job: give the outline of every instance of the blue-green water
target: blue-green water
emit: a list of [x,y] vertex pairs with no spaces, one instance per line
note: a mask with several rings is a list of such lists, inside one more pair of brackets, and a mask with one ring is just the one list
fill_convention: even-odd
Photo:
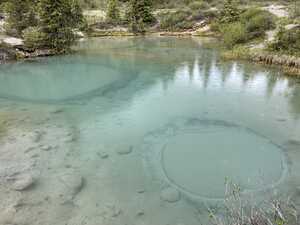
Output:
[[[218,49],[214,48],[214,40],[191,38],[149,38],[92,39],[80,42],[75,54],[0,65],[0,122],[3,130],[0,141],[0,201],[0,209],[15,208],[14,203],[21,201],[16,210],[3,215],[9,218],[4,223],[29,224],[66,224],[71,225],[92,224],[145,224],[149,225],[186,224],[190,225],[206,223],[207,214],[202,204],[221,202],[225,192],[224,179],[229,179],[240,186],[244,193],[251,193],[257,196],[268,190],[293,195],[296,203],[300,203],[299,195],[295,194],[300,184],[300,80],[284,77],[278,69],[234,61],[222,61]],[[11,189],[12,181],[22,174],[34,174],[34,186],[20,192]]]

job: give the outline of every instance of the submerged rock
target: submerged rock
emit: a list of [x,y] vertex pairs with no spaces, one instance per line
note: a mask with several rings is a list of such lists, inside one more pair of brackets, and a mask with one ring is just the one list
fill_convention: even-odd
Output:
[[120,208],[116,205],[111,205],[113,206],[108,206],[110,217],[114,218],[117,217],[122,214],[122,209]]
[[103,159],[105,159],[109,157],[109,154],[106,152],[98,152],[97,155]]
[[167,188],[163,190],[162,189],[161,195],[161,199],[167,202],[172,203],[179,201],[181,197],[181,195],[180,193],[177,189],[169,187],[170,188]]
[[27,189],[31,187],[35,182],[35,180],[32,175],[27,174],[16,178],[15,182],[12,185],[12,189],[18,191],[22,191]]
[[84,185],[84,180],[82,176],[72,171],[68,171],[59,175],[59,179],[61,186],[62,189],[60,190],[63,200],[66,201],[73,200],[77,194],[81,191]]
[[137,216],[140,217],[140,216],[144,216],[145,214],[144,210],[140,210],[137,212]]
[[286,118],[278,117],[276,120],[279,122],[286,122],[288,120]]
[[52,148],[52,146],[48,145],[42,145],[41,148],[43,151],[50,151]]
[[40,141],[42,137],[42,133],[38,131],[35,131],[32,136],[32,141],[36,143]]
[[133,150],[133,146],[130,146],[128,147],[117,149],[117,153],[121,155],[123,155],[130,154]]
[[64,110],[61,108],[57,108],[52,110],[49,112],[52,114],[58,114],[63,112]]

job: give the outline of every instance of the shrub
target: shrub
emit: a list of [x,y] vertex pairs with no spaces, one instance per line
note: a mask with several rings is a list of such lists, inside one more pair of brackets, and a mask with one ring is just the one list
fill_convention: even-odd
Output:
[[[213,22],[211,26],[212,30],[216,32],[221,32],[222,36],[223,36],[226,47],[231,48],[235,46],[233,45],[244,43],[248,41],[252,40],[256,38],[262,37],[265,35],[265,31],[276,28],[274,16],[268,12],[260,9],[254,8],[250,8],[239,15],[235,22],[223,22],[220,19]],[[225,21],[230,21],[229,19]]]
[[275,22],[274,16],[272,15],[268,12],[260,9],[255,8],[251,8],[242,13],[240,17],[240,21],[245,24],[247,31],[249,34],[249,39],[262,36],[265,34],[265,31],[273,29],[276,27]]
[[195,2],[191,2],[188,6],[191,10],[195,11],[200,10],[204,10],[209,8],[209,4],[207,2],[201,1],[193,1]]
[[221,11],[219,20],[220,20],[221,23],[228,23],[235,22],[239,19],[240,11],[238,8],[236,0],[225,0],[223,8]]
[[189,11],[184,10],[180,10],[180,11],[169,13],[162,15],[162,17],[160,23],[160,28],[164,30],[173,31],[178,31],[186,29],[191,29],[193,26],[194,24],[195,23],[188,18],[193,14]]
[[38,27],[29,27],[23,31],[23,35],[25,47],[29,49],[30,50],[35,50],[43,47],[44,33],[42,33]]
[[226,47],[231,48],[234,46],[234,45],[243,43],[247,41],[247,31],[244,25],[245,24],[239,23],[241,22],[237,22],[235,23],[229,24],[225,26],[221,29],[221,31],[223,35],[224,42]]
[[286,52],[290,54],[295,54],[299,55],[300,53],[300,28],[298,27],[295,28],[290,30],[286,30],[283,26],[281,26],[279,31],[277,34],[274,42],[269,45],[270,49],[276,51],[281,51]]

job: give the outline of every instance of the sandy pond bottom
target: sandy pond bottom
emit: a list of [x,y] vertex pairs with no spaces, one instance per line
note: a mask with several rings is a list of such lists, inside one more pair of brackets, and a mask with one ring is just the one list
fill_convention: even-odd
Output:
[[165,225],[186,225],[209,224],[206,206],[222,208],[225,189],[224,181],[228,179],[239,185],[244,195],[253,195],[261,199],[266,191],[291,195],[296,205],[300,205],[300,84],[299,80],[284,78],[278,70],[237,62],[221,62],[217,50],[211,47],[212,40],[185,38],[124,38],[118,39],[93,39],[78,43],[78,53],[68,56],[56,57],[0,66],[0,225]]

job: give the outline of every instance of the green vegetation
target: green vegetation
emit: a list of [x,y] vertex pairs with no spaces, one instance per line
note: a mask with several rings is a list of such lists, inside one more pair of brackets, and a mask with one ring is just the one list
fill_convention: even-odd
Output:
[[82,30],[85,26],[85,21],[82,14],[82,9],[77,0],[58,0],[54,1],[50,0],[41,0],[37,1],[23,0],[12,0],[5,3],[4,9],[8,15],[6,31],[13,36],[24,38],[25,45],[28,49],[33,50],[40,48],[50,49],[57,53],[62,53],[68,51],[75,39],[75,34],[74,30],[77,28]]
[[233,48],[235,45],[245,43],[248,39],[248,35],[247,30],[244,25],[240,22],[234,22],[236,23],[231,23],[226,25],[220,30],[222,34],[225,45],[229,48]]
[[160,24],[160,29],[170,31],[178,31],[190,29],[193,27],[194,23],[192,20],[192,19],[187,18],[191,15],[191,12],[188,10],[178,10],[178,11],[170,13],[163,14],[161,15]]
[[8,34],[20,37],[22,33],[22,31],[28,27],[30,25],[34,26],[38,23],[37,22],[34,12],[35,12],[35,1],[25,0],[14,0],[5,3],[4,8],[8,15],[6,30]]
[[236,22],[239,19],[240,11],[238,8],[237,2],[234,0],[225,0],[223,9],[221,11],[219,19],[219,23],[225,24],[228,23]]
[[117,23],[120,21],[120,12],[118,6],[118,1],[116,0],[109,0],[108,7],[106,15],[106,19],[108,22]]
[[274,42],[270,44],[269,49],[273,51],[277,51],[292,55],[300,55],[300,28],[299,26],[289,30],[285,29],[284,26],[280,26],[279,31],[276,36],[276,38]]
[[236,45],[246,43],[255,39],[264,37],[267,30],[273,29],[276,27],[275,22],[275,17],[268,12],[258,8],[250,8],[243,11],[237,8],[236,3],[232,0],[227,0],[224,4],[223,10],[221,12],[218,18],[215,22],[213,26],[214,30],[220,33],[224,40],[225,46],[228,48],[232,48]]
[[[206,31],[200,31],[207,23],[212,28],[207,34],[215,34],[223,39],[227,49],[238,49],[242,46],[261,42],[266,39],[266,31],[276,29],[277,18],[269,12],[261,8],[272,3],[263,3],[257,0],[59,0],[55,1],[47,0],[2,0],[5,10],[8,15],[6,31],[13,36],[23,38],[28,52],[37,49],[51,49],[57,53],[67,52],[76,39],[75,35],[78,30],[89,31],[89,34],[98,36],[114,34],[129,35],[143,33],[147,31],[167,31],[172,32],[193,31],[199,35]],[[299,41],[299,29],[287,30],[283,25],[274,42],[270,45],[269,50],[299,55]],[[299,15],[300,5],[294,0],[277,4],[283,4],[290,8],[290,18],[279,19],[284,25],[300,23]],[[95,17],[87,23],[83,15],[83,9],[97,9],[92,11],[85,11],[86,18]]]
[[148,25],[154,22],[155,22],[155,18],[152,13],[153,9],[152,1],[150,0],[130,0],[129,6],[127,14],[127,21],[129,22],[132,32],[137,33],[144,33],[145,31],[145,25]]
[[42,32],[41,31],[39,27],[29,27],[24,30],[23,29],[22,35],[24,39],[24,43],[26,47],[28,50],[33,51],[36,49],[42,48],[43,46],[43,40],[45,39],[44,35],[46,35]]
[[75,35],[73,31],[78,25],[82,23],[83,19],[82,14],[78,5],[77,1],[67,0],[58,0],[54,1],[50,0],[40,0],[39,7],[40,29],[43,34],[41,35],[42,39],[41,44],[42,45],[47,48],[52,49],[58,53],[66,52],[75,40]]

